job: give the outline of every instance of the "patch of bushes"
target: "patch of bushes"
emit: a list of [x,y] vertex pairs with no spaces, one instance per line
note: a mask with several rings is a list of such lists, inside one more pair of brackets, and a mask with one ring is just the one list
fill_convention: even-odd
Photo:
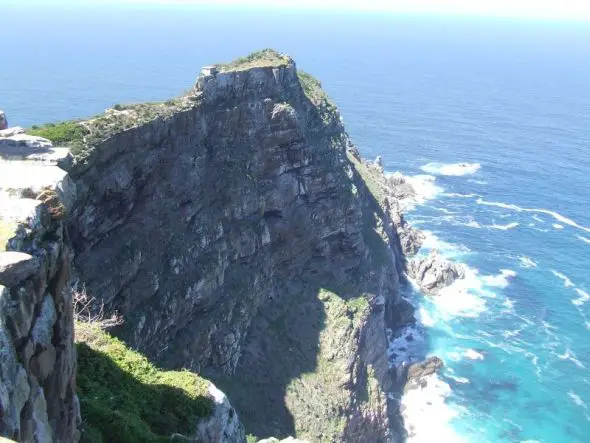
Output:
[[25,132],[30,135],[42,137],[50,140],[55,145],[71,145],[83,142],[84,136],[88,134],[88,130],[77,121],[66,121],[59,123],[50,123],[40,126],[34,126]]
[[158,369],[139,353],[130,349],[121,341],[109,335],[93,324],[77,322],[76,327],[78,362],[77,384],[83,422],[81,443],[156,443],[173,441],[172,434],[194,435],[198,418],[208,416],[212,410],[212,400],[207,396],[208,382],[195,374],[187,371],[163,371]]

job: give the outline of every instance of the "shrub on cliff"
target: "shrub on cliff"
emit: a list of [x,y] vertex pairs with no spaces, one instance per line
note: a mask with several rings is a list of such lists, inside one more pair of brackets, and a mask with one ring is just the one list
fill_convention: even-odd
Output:
[[36,126],[26,131],[27,134],[42,137],[50,140],[55,145],[73,145],[82,143],[84,136],[88,133],[87,129],[78,122],[72,121],[65,121],[67,122],[55,123],[57,124],[51,123],[40,126]]
[[198,418],[209,416],[213,406],[212,401],[207,395],[208,382],[189,371],[163,371],[158,369],[143,356],[127,347],[124,343],[106,333],[95,324],[76,322],[76,337],[78,357],[78,367],[77,384],[83,422],[81,443],[132,443],[169,442],[173,434],[194,435]]

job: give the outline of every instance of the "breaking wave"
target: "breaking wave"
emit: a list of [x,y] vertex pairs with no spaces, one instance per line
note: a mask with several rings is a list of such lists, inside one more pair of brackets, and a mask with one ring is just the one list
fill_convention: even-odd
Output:
[[476,173],[482,166],[478,163],[459,163],[449,164],[433,162],[425,165],[420,168],[424,171],[430,174],[449,176],[459,176],[470,175]]

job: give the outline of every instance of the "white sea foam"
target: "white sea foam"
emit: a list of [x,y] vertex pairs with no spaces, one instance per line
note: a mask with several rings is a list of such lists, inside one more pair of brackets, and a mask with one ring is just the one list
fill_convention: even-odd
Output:
[[470,383],[469,379],[468,379],[464,377],[458,377],[451,375],[446,375],[446,377],[451,379],[458,383],[463,384],[468,384]]
[[590,228],[580,225],[573,220],[566,217],[562,215],[557,212],[551,210],[539,208],[524,208],[517,205],[512,204],[508,204],[500,202],[493,202],[487,201],[479,197],[476,202],[481,205],[498,207],[513,210],[519,212],[529,212],[546,214],[551,216],[559,222],[576,228],[582,230],[586,232],[590,232]]
[[555,223],[551,225],[556,229],[560,230],[564,228],[564,226],[560,224]]
[[442,194],[446,197],[459,198],[470,198],[481,197],[477,194],[470,194],[452,193],[444,193]]
[[485,276],[481,277],[482,281],[488,286],[491,287],[506,288],[509,284],[509,279],[513,278],[517,275],[516,272],[508,269],[502,269],[499,274],[490,276]]
[[424,239],[421,247],[425,250],[435,249],[437,250],[447,257],[451,258],[471,252],[465,245],[451,243],[440,239],[437,235],[429,231],[425,230],[421,232],[424,234]]
[[557,356],[561,360],[565,360],[570,361],[576,365],[578,367],[582,369],[586,368],[584,364],[579,361],[574,353],[568,348],[567,347],[565,353]]
[[512,312],[514,308],[514,301],[508,297],[507,296],[503,302],[503,305],[505,308],[504,312]]
[[482,166],[478,163],[462,163],[448,164],[440,163],[432,162],[434,163],[429,163],[421,167],[422,170],[430,174],[450,176],[459,176],[470,175],[476,173]]
[[435,199],[439,194],[443,192],[443,188],[436,185],[436,178],[430,175],[417,175],[413,176],[406,176],[406,180],[413,188],[417,195],[411,199],[418,204],[422,204],[429,200]]
[[503,230],[507,230],[512,229],[520,225],[519,224],[518,222],[514,222],[504,225],[500,225],[494,224],[489,226],[485,226],[491,229]]
[[469,359],[472,360],[484,360],[484,355],[472,349],[468,349],[464,352],[464,356]]
[[443,320],[448,320],[455,316],[473,318],[479,316],[485,309],[485,300],[480,295],[482,291],[482,283],[477,274],[477,270],[465,266],[466,272],[464,278],[456,280],[453,284],[441,290],[437,296],[430,299],[437,309],[437,314],[441,316]]
[[406,362],[412,362],[416,361],[416,356],[424,354],[424,338],[419,328],[415,325],[411,325],[406,327],[394,338],[389,330],[389,340],[388,355],[390,366],[394,367]]
[[464,224],[464,226],[475,228],[480,228],[482,227],[478,222],[474,220],[470,220],[469,222]]
[[535,263],[534,260],[526,256],[519,256],[518,258],[520,262],[520,266],[524,268],[533,268],[537,267],[536,261]]
[[588,244],[590,244],[590,238],[585,237],[580,235],[576,235],[577,238],[582,241]]
[[587,406],[580,396],[573,391],[569,391],[568,394],[568,395],[576,405],[585,408],[583,409],[588,409]]
[[465,441],[450,427],[450,422],[460,414],[460,409],[447,404],[446,400],[452,393],[450,386],[442,380],[435,373],[427,378],[427,386],[409,390],[402,398],[401,408],[405,426],[409,434],[407,443],[430,443],[435,440],[447,442],[460,443]]
[[590,298],[590,294],[589,294],[585,291],[579,288],[575,288],[574,290],[578,293],[579,297],[579,298],[572,300],[572,303],[577,306],[580,306],[587,302]]
[[565,275],[555,270],[551,269],[551,271],[553,274],[564,282],[564,285],[567,289],[567,287],[573,287],[574,285],[570,279]]
[[540,223],[544,223],[544,220],[539,217],[539,216],[535,214],[535,215],[532,216],[533,219]]

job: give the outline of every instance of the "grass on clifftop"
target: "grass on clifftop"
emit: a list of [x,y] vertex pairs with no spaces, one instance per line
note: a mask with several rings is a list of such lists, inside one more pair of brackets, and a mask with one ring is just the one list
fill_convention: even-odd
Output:
[[156,443],[172,441],[171,435],[176,433],[189,436],[194,434],[198,418],[208,416],[212,409],[212,401],[207,395],[208,381],[188,371],[162,371],[153,366],[144,356],[130,349],[121,341],[112,337],[93,324],[77,322],[76,327],[76,337],[78,357],[77,384],[83,422],[81,443]]
[[285,66],[290,62],[290,58],[272,49],[268,48],[260,51],[254,52],[244,57],[239,58],[229,63],[216,65],[221,72],[244,70],[259,67],[274,67]]

